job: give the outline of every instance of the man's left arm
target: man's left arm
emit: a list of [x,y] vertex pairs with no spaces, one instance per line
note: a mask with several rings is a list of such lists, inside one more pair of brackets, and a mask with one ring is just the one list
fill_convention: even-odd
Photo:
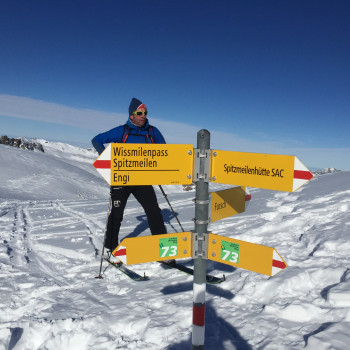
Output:
[[159,130],[155,127],[153,127],[154,129],[154,136],[155,138],[154,143],[163,144],[167,143],[166,142],[163,136]]

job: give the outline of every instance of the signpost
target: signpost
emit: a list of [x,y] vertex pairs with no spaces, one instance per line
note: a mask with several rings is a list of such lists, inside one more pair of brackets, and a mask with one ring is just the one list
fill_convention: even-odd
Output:
[[[251,198],[245,187],[246,186],[282,191],[293,192],[310,180],[314,176],[296,156],[275,155],[214,150],[210,150],[210,133],[206,130],[200,130],[197,135],[197,149],[191,145],[143,144],[128,144],[122,143],[110,144],[94,163],[94,166],[111,186],[179,184],[186,185],[196,183],[195,213],[195,227],[193,232],[185,232],[124,239],[113,252],[124,264],[133,264],[193,257],[194,263],[192,349],[199,350],[204,349],[206,270],[207,259],[267,275],[273,276],[286,268],[287,264],[274,248],[264,246],[210,233],[207,228],[209,223],[244,212],[246,208],[246,204]],[[225,190],[211,193],[209,198],[209,181],[219,183],[241,186]]]
[[297,157],[285,155],[276,155],[253,153],[213,150],[212,157],[211,182],[220,183],[261,188],[266,189],[293,192],[311,179],[313,175]]
[[179,145],[175,144],[137,144],[115,143],[109,145],[93,164],[97,170],[111,186],[151,185],[163,185],[191,184],[193,181],[193,146],[188,144]]
[[251,271],[270,276],[273,276],[287,267],[286,263],[274,248],[243,241],[210,233],[208,239],[208,259]]
[[118,247],[113,251],[113,255],[119,258],[124,263],[128,265],[173,259],[187,258],[192,257],[191,232],[181,232],[179,233],[175,233],[129,238],[124,239]]
[[240,186],[220,191],[214,192],[209,193],[210,201],[210,215],[209,220],[211,223],[220,220],[224,218],[229,217],[236,215],[245,211],[246,207],[246,203],[251,200],[251,194],[247,192],[246,187]]

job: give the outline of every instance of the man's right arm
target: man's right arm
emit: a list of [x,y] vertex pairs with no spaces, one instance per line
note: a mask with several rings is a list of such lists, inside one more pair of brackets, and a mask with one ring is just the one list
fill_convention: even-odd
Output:
[[95,148],[99,155],[103,152],[105,148],[103,144],[100,143],[97,137],[98,136],[100,135],[98,135],[92,139],[91,142],[94,148]]
[[94,137],[91,141],[92,144],[99,154],[101,154],[104,150],[105,149],[104,144],[109,143],[116,142],[120,142],[124,131],[124,126],[122,125],[103,133],[101,133]]

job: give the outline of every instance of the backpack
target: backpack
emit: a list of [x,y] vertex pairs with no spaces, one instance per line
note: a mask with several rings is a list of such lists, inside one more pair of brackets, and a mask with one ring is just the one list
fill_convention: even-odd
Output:
[[[148,128],[148,134],[144,137],[146,137],[146,143],[154,143],[154,138],[155,138],[153,126],[150,125]],[[126,123],[124,126],[124,131],[121,139],[121,143],[125,143],[130,133],[130,129],[131,129]],[[150,140],[151,142],[148,141]]]

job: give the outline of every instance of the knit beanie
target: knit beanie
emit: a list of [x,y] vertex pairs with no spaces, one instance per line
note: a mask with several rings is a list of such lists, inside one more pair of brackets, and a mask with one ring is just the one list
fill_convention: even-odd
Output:
[[137,110],[139,108],[146,108],[146,107],[141,101],[136,98],[132,98],[132,99],[129,106],[129,116],[133,114],[133,112]]

